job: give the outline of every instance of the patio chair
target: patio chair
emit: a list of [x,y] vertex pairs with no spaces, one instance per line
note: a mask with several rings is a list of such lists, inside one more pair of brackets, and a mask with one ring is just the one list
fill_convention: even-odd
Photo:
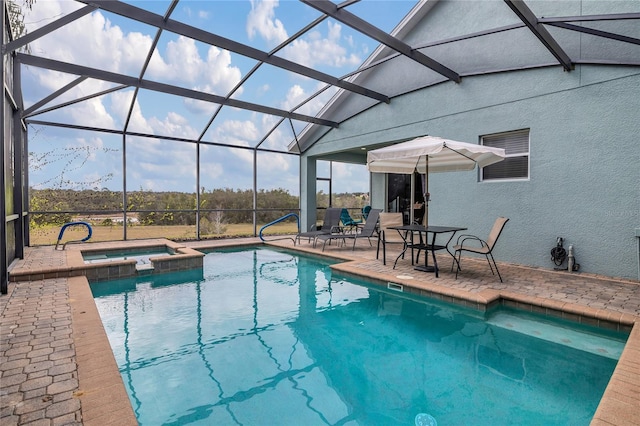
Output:
[[340,220],[342,223],[344,227],[348,227],[350,232],[352,232],[354,228],[358,229],[358,227],[363,225],[363,224],[362,220],[356,220],[351,217],[347,209],[346,208],[342,208],[340,215]]
[[379,216],[382,211],[381,209],[372,209],[369,214],[367,219],[361,231],[354,233],[335,233],[320,235],[317,238],[324,241],[322,250],[323,252],[327,242],[336,239],[342,239],[345,244],[347,239],[353,239],[353,245],[352,250],[355,250],[355,246],[358,239],[365,238],[369,240],[370,245],[372,245],[370,238],[376,236],[378,232],[377,226],[378,224]]
[[[313,239],[313,246],[315,249],[317,237],[324,234],[330,234],[334,228],[334,230],[338,228],[340,224],[340,208],[326,208],[323,223],[320,229],[312,229],[308,231],[296,234],[295,244],[299,244],[301,238],[308,238],[308,242],[311,242]],[[316,226],[313,224],[312,228]]]
[[[508,218],[500,217],[495,221],[493,226],[486,241],[481,239],[477,236],[464,234],[459,236],[456,243],[453,248],[454,252],[454,260],[452,264],[452,269],[456,264],[456,280],[458,273],[461,269],[460,265],[461,255],[463,251],[485,255],[491,269],[492,275],[498,274],[501,282],[503,281],[499,272],[494,258],[492,252],[499,237],[505,225],[509,220]],[[495,266],[495,273],[493,269]],[[491,264],[492,260],[493,266]]]
[[376,259],[379,259],[380,245],[382,245],[383,257],[383,264],[386,265],[386,244],[403,244],[402,250],[406,244],[405,240],[396,229],[387,229],[392,226],[403,226],[403,214],[399,213],[381,212],[379,219],[379,236],[376,255]]
[[362,207],[362,217],[366,220],[371,210],[371,206],[369,205]]

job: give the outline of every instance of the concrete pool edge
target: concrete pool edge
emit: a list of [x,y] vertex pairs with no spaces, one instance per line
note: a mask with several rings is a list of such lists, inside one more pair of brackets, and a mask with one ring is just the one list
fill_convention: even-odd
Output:
[[83,423],[86,426],[96,425],[100,426],[113,424],[118,426],[137,425],[138,423],[132,407],[98,311],[88,281],[85,277],[73,277],[68,279],[69,297],[69,302],[71,306],[73,326],[73,337],[76,353],[78,380],[78,390],[75,395],[80,399]]
[[635,425],[640,424],[640,415],[638,411],[640,392],[640,386],[638,386],[638,379],[640,375],[640,333],[640,326],[636,325],[632,330],[615,370],[607,386],[592,420],[591,425],[603,426],[608,425]]

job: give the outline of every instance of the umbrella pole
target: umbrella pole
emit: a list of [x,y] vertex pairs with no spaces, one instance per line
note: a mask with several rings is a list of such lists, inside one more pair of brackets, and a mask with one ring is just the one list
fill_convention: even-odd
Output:
[[410,217],[409,224],[411,224],[414,222],[415,214],[414,208],[415,200],[415,173],[411,173],[410,186]]
[[426,156],[425,163],[426,164],[425,171],[425,192],[423,193],[424,205],[425,210],[424,211],[423,225],[427,227],[429,223],[428,221],[429,199],[429,170],[428,163],[430,157]]

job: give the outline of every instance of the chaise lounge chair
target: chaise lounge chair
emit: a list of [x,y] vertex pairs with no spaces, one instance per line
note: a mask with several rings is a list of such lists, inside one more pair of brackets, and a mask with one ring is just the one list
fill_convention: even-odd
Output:
[[353,246],[352,250],[355,250],[355,246],[358,239],[367,238],[371,246],[370,238],[376,236],[378,232],[377,227],[379,216],[382,211],[381,209],[372,209],[369,214],[367,219],[361,231],[356,233],[346,233],[342,232],[320,235],[316,239],[324,241],[322,250],[323,252],[327,242],[336,239],[342,239],[344,243],[348,239],[353,239]]
[[295,244],[299,244],[301,238],[307,238],[309,242],[313,241],[313,246],[315,249],[317,237],[324,234],[330,234],[334,230],[338,228],[340,224],[340,216],[341,208],[326,208],[323,223],[320,229],[313,229],[309,231],[303,232],[296,235]]

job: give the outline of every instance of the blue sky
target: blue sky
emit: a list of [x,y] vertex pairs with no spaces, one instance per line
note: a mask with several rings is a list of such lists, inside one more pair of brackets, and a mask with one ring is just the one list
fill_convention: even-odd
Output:
[[[94,187],[122,190],[122,138],[118,135],[49,127],[30,127],[30,152],[34,153],[30,181],[33,186]],[[31,43],[31,54],[137,77],[155,36],[156,29],[107,12],[98,10]],[[320,15],[318,11],[297,1],[184,1],[178,4],[171,18],[268,52]],[[164,32],[143,78],[224,96],[257,64],[254,60],[172,33]],[[137,189],[195,191],[195,145],[147,138],[128,138],[126,188]],[[327,19],[276,54],[337,77],[356,69],[376,48],[377,43],[336,21]],[[140,90],[129,124],[129,130],[158,135],[197,139],[210,119],[217,105],[149,91]],[[323,86],[317,82],[265,64],[232,95],[237,99],[287,110],[298,104]],[[124,125],[134,89],[126,88],[97,98],[38,115],[33,119],[121,130]],[[254,154],[248,149],[225,149],[209,146],[202,150],[201,157],[207,161],[201,171],[201,186],[246,189],[252,188],[251,163]],[[277,121],[276,117],[224,107],[202,140],[241,147],[254,146]],[[258,187],[266,189],[283,188],[298,195],[298,158],[288,154],[259,154]],[[348,10],[389,33],[414,5],[413,1],[365,0],[350,6]],[[24,99],[26,108],[78,77],[72,75],[23,66]],[[38,0],[24,19],[30,32],[85,5],[71,0]],[[365,167],[335,164],[333,172],[335,192],[368,192],[368,175]],[[108,89],[116,85],[88,79],[44,108]],[[286,120],[261,146],[284,153],[294,136]],[[171,2],[162,0],[126,2],[163,16]],[[330,90],[296,112],[314,115],[334,92]],[[303,128],[301,123],[294,123],[297,133]]]

